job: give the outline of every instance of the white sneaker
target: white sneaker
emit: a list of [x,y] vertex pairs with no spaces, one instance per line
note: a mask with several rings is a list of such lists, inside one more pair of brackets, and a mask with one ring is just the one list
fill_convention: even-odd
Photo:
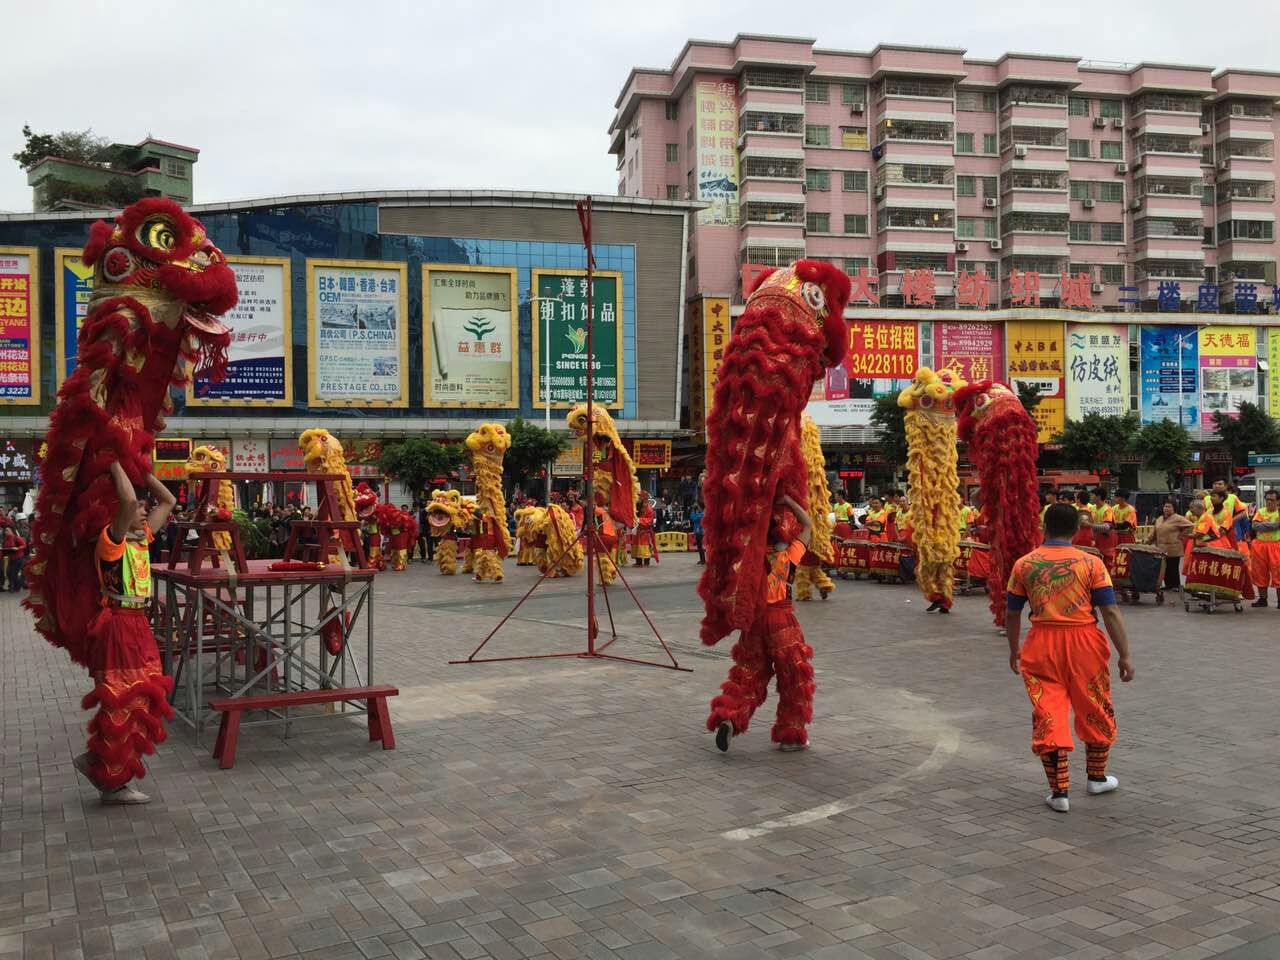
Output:
[[101,792],[101,803],[105,805],[139,805],[149,803],[151,798],[146,794],[127,784],[114,790],[105,790]]
[[1090,795],[1097,795],[1107,793],[1118,789],[1118,779],[1108,774],[1103,781],[1087,780],[1087,793]]
[[1056,812],[1063,813],[1069,812],[1069,799],[1066,797],[1057,797],[1050,795],[1044,799],[1047,805]]

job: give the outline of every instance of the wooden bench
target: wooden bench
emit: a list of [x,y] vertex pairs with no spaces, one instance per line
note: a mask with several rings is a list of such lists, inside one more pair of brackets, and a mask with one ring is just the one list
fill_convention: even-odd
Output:
[[275,709],[314,704],[366,700],[367,706],[369,741],[381,740],[384,750],[394,749],[395,742],[386,698],[398,695],[398,688],[387,685],[321,689],[214,700],[210,702],[210,708],[223,714],[213,751],[213,757],[219,760],[221,769],[230,769],[234,764],[242,711],[249,710]]

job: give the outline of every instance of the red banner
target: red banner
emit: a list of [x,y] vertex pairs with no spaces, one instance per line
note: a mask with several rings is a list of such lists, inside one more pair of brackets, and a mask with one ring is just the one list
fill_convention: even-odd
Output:
[[935,361],[938,370],[950,370],[967,383],[987,379],[998,381],[1004,380],[1005,371],[1002,324],[981,322],[940,322],[935,325]]
[[849,379],[912,379],[917,368],[919,349],[917,324],[913,321],[855,321],[849,325],[850,346],[845,365]]

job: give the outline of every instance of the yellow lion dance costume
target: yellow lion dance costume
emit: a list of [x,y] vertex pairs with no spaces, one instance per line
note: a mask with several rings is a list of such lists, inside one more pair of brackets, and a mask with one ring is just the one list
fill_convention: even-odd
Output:
[[[235,496],[233,483],[227,479],[216,481],[200,481],[200,484],[213,482],[216,486],[210,509],[205,511],[205,515],[198,517],[199,521],[230,520],[235,507]],[[226,473],[226,459],[224,454],[216,448],[208,445],[202,445],[194,449],[186,465],[188,473],[203,472]],[[229,532],[213,532],[212,539],[214,547],[220,554],[228,555],[231,548],[231,536]],[[202,491],[197,491],[197,503],[203,502]]]
[[517,508],[514,515],[516,520],[516,534],[518,539],[517,556],[517,566],[529,566],[537,564],[537,550],[533,542],[533,523],[538,513],[542,508],[533,505]]
[[568,414],[566,420],[571,431],[585,443],[588,439],[593,466],[592,479],[595,506],[607,513],[607,520],[597,526],[606,551],[598,556],[599,576],[603,584],[612,583],[617,574],[615,559],[620,535],[617,526],[624,527],[621,539],[625,542],[625,532],[636,525],[636,506],[640,493],[635,467],[606,408],[593,404],[591,428],[588,432],[587,404],[578,404]]
[[809,511],[812,522],[811,541],[805,558],[795,571],[794,586],[794,600],[809,601],[812,595],[812,587],[816,585],[821,598],[825,600],[835,587],[833,582],[821,565],[833,563],[831,507],[829,488],[822,449],[820,428],[808,414],[803,414],[801,430],[801,450],[808,474]]
[[899,394],[898,403],[906,412],[904,418],[908,445],[909,505],[907,521],[916,554],[916,583],[930,602],[929,611],[949,612],[952,605],[954,586],[954,566],[959,555],[959,517],[961,506],[958,490],[957,461],[957,437],[955,391],[965,384],[948,371],[936,372],[923,366],[916,373],[911,384]]
[[[341,478],[334,483],[338,502],[331,506],[334,521],[358,521],[353,485],[345,463],[342,443],[325,429],[315,428],[304,431],[299,438],[299,445],[302,451],[307,472],[317,474],[338,474]],[[344,531],[342,536],[336,539],[349,554],[354,552],[355,538],[359,536],[359,531]],[[336,554],[331,552],[329,559],[336,560]]]
[[476,582],[501,582],[503,578],[502,560],[510,553],[510,536],[507,526],[506,509],[502,481],[502,461],[512,441],[502,424],[485,423],[468,435],[465,442],[472,458],[477,494],[477,512],[480,516],[477,532],[471,541],[470,550]]
[[572,516],[556,503],[546,508],[538,508],[532,524],[538,567],[541,573],[549,577],[566,577],[573,576],[580,572],[584,564],[584,551]]
[[455,490],[434,490],[426,509],[430,537],[437,541],[434,550],[435,561],[441,575],[451,576],[457,574],[458,560],[458,531],[466,527],[466,522],[463,518],[461,494]]

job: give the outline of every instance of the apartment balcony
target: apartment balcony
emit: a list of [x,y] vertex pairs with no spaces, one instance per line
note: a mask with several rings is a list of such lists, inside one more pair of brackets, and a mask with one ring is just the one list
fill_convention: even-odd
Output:
[[1216,185],[1215,198],[1221,214],[1221,208],[1239,203],[1242,210],[1273,204],[1276,196],[1275,174],[1268,172],[1255,172],[1239,169],[1228,172],[1226,179],[1219,177]]
[[761,109],[754,105],[745,106],[739,114],[738,129],[738,145],[745,151],[753,149],[765,150],[779,147],[793,149],[803,140],[805,129],[803,106],[798,105],[791,109],[784,109],[779,105],[769,105],[769,109]]
[[950,117],[944,114],[921,114],[909,117],[900,112],[898,116],[886,116],[876,126],[874,141],[876,144],[891,143],[938,144],[950,147],[953,143],[953,133],[954,125]]
[[753,213],[759,215],[761,211],[771,215],[769,222],[778,218],[772,214],[778,213],[780,209],[793,206],[804,207],[806,194],[803,180],[790,181],[746,179],[741,184],[741,203],[744,207],[748,204],[752,204]]
[[764,181],[783,180],[805,181],[805,155],[803,149],[796,147],[790,149],[753,147],[743,151],[740,160],[740,173],[744,182],[755,178]]
[[[1019,161],[1017,165],[1012,165],[1002,171],[1000,178],[1001,193],[1005,195],[1014,194],[1029,198],[1037,198],[1041,200],[1068,192],[1069,182],[1066,162],[1059,163],[1060,169],[1038,168],[1029,168],[1021,166],[1026,161]],[[1040,202],[1034,199],[1028,199],[1024,202]]]
[[788,231],[795,229],[803,229],[805,222],[805,206],[802,195],[775,194],[771,199],[758,199],[742,202],[740,206],[741,223],[745,226],[776,228],[784,231],[783,235],[791,235]]
[[1182,114],[1146,112],[1135,116],[1129,122],[1129,133],[1134,136],[1158,136],[1162,135],[1198,139],[1209,134],[1203,127],[1199,114]]

